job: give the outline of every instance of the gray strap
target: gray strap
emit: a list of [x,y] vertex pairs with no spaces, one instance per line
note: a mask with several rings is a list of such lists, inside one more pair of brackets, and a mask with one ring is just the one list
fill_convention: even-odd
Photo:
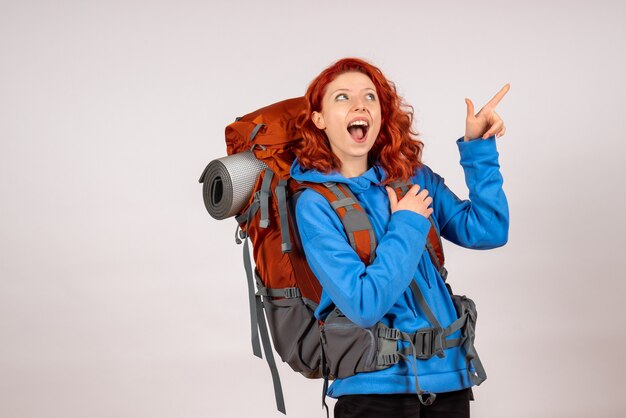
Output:
[[456,338],[452,339],[447,339],[443,342],[445,342],[445,348],[457,347],[462,345],[463,341],[463,339],[461,338]]
[[[426,406],[430,405],[434,402],[436,398],[436,394],[423,391],[419,385],[419,381],[417,371],[417,367],[416,365],[417,361],[415,357],[416,353],[415,346],[407,333],[402,333],[402,339],[408,338],[409,346],[410,344],[410,357],[406,355],[401,352],[398,353],[398,356],[411,363],[412,368],[415,379],[415,389],[419,399],[420,403]],[[429,396],[424,399],[424,395],[428,394]],[[408,359],[412,357],[412,361]]]
[[289,229],[289,224],[287,214],[288,213],[287,206],[286,195],[286,191],[287,179],[281,179],[275,189],[275,193],[277,197],[282,241],[281,247],[282,249],[282,253],[287,253],[291,251],[292,247]]
[[266,360],[270,369],[272,377],[277,409],[284,414],[286,413],[282,388],[271,345],[265,317],[263,310],[263,305],[260,296],[256,296],[256,309],[260,333]]
[[352,198],[343,198],[331,203],[331,206],[336,210],[337,208],[351,206],[356,203],[355,202]]
[[[362,212],[354,210],[354,214],[347,220],[352,223],[351,228],[356,228],[351,231],[358,230],[367,229],[369,233],[370,237],[370,258],[369,262],[370,264],[374,261],[375,257],[375,251],[377,243],[375,234],[368,215],[364,211]],[[359,202],[349,187],[347,187],[347,191],[348,195],[354,202]],[[354,220],[351,218],[355,218]]]
[[258,290],[256,294],[262,296],[268,296],[274,298],[282,298],[289,299],[294,298],[301,297],[300,289],[296,287],[286,288],[282,288],[276,289],[258,286],[257,283]]
[[[335,183],[329,182],[324,183],[338,199],[335,203],[339,207],[345,207],[346,213],[342,219],[342,223],[352,247],[356,251],[357,248],[354,236],[354,231],[368,230],[370,237],[370,258],[369,262],[372,263],[375,257],[376,239],[375,234],[368,215],[363,211],[355,210],[351,205],[359,202],[349,187],[346,187],[347,191],[347,197]],[[351,200],[350,205],[345,205],[349,200]]]
[[259,225],[261,228],[265,228],[269,227],[269,201],[271,192],[270,191],[270,186],[274,173],[270,169],[266,169],[264,178],[261,186],[260,195],[260,207],[261,213]]
[[[474,346],[475,334],[475,315],[466,310],[459,318],[444,330],[444,336],[448,336],[460,329],[462,330],[462,338],[445,340],[446,347],[456,346],[461,345],[465,352],[465,359],[467,371],[473,384],[480,385],[487,377],[486,372],[482,363]],[[473,364],[475,372],[472,372],[471,367]]]
[[440,270],[442,266],[440,264],[434,249],[432,245],[428,239],[426,241],[426,247],[428,251],[432,261],[438,271]]
[[[255,294],[252,267],[249,249],[249,239],[247,233],[243,234],[238,225],[236,232],[236,240],[239,245],[241,243],[240,238],[244,238],[243,254],[244,266],[247,278],[247,283],[249,299],[250,318],[251,330],[251,342],[253,350],[253,354],[261,359],[262,357],[257,325],[258,321],[255,306]],[[250,207],[246,212],[245,224],[249,226],[251,220],[259,208],[259,196],[257,193]],[[241,224],[244,218],[240,218],[237,222]]]
[[259,201],[260,199],[259,193],[258,191],[252,203],[247,210],[240,215],[235,217],[236,223],[241,224],[248,221],[248,219],[252,219],[256,213],[259,209],[260,205]]
[[390,186],[395,189],[396,188],[400,188],[402,192],[403,195],[407,193],[409,189],[407,182],[400,181],[396,181],[391,183]]
[[[447,280],[447,276],[448,272],[445,266],[441,265],[432,245],[428,239],[426,245],[432,261],[442,278],[444,282]],[[443,255],[443,246],[441,241],[441,237],[431,215],[429,218],[428,218],[431,224],[433,229],[437,232],[438,241]]]
[[444,330],[444,337],[451,335],[458,330],[463,328],[465,325],[468,318],[468,314],[466,313],[459,318],[451,324],[446,328]]
[[253,141],[256,136],[261,128],[266,125],[261,123],[259,124],[257,124],[251,133],[249,140],[252,141]]
[[433,328],[434,330],[434,338],[435,338],[433,350],[439,357],[444,357],[443,348],[443,329],[428,305],[420,289],[415,280],[412,280],[410,287],[417,303],[419,307],[422,311]]
[[251,261],[249,251],[249,239],[247,235],[244,241],[243,251],[244,265],[246,273],[249,299],[250,311],[251,335],[251,341],[254,355],[262,359],[262,357],[257,324],[258,324],[257,310],[255,307],[255,294]]
[[[466,364],[468,371],[470,379],[475,385],[479,385],[487,379],[486,372],[482,363],[475,349],[473,342],[468,338],[463,346],[466,352]],[[473,363],[475,373],[472,372],[470,368]]]
[[[486,372],[482,363],[474,346],[475,334],[475,324],[474,320],[469,314],[466,324],[464,328],[463,343],[462,347],[464,348],[466,354],[465,356],[466,366],[471,382],[476,385],[480,385],[487,377]],[[475,372],[470,371],[473,364]]]
[[447,269],[443,266],[439,264],[439,261],[435,251],[432,245],[428,239],[427,239],[426,243],[426,247],[429,253],[432,262],[444,281],[445,282],[447,278]]
[[326,364],[326,357],[324,348],[325,342],[321,340],[324,338],[324,334],[320,334],[321,358],[321,367],[323,379],[324,379],[322,391],[322,406],[326,411],[327,418],[329,418],[329,409],[327,404],[325,400],[326,399],[326,395],[328,388],[328,383],[329,379],[328,372]]

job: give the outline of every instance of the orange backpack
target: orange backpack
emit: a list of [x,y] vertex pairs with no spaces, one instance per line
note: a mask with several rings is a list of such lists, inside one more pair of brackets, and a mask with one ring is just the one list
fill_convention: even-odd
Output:
[[[325,387],[328,379],[347,377],[341,374],[342,366],[328,364],[327,351],[320,341],[320,329],[324,330],[324,323],[315,319],[314,312],[320,300],[322,288],[309,266],[300,245],[294,213],[295,205],[300,192],[305,188],[313,188],[331,203],[342,200],[342,205],[332,205],[343,224],[352,246],[364,263],[369,264],[373,259],[376,245],[375,236],[367,215],[347,185],[338,183],[301,183],[290,177],[290,168],[295,158],[294,149],[302,138],[296,125],[297,116],[305,110],[306,104],[303,96],[279,102],[241,117],[226,127],[225,131],[228,156],[251,150],[256,158],[267,166],[258,176],[249,200],[235,218],[238,223],[236,238],[238,245],[244,240],[243,253],[249,296],[253,354],[262,359],[261,344],[271,371],[278,411],[286,413],[281,385],[269,339],[270,334],[275,349],[283,361],[308,378],[325,378]],[[368,360],[373,363],[362,371],[378,370],[396,364],[404,354],[396,352],[395,343],[400,337],[397,331],[379,324],[369,331],[381,340],[377,358]],[[440,236],[432,221],[426,245],[432,261],[445,281],[447,275]],[[446,345],[437,347],[433,339],[426,341],[426,332],[420,335],[419,331],[410,335],[414,356],[425,359],[440,354]],[[459,312],[460,319],[449,327],[449,334],[459,329],[465,329],[465,324],[475,320],[475,312]],[[205,204],[208,209],[211,195],[207,177],[208,165],[199,180],[203,185]],[[411,185],[399,182],[392,185],[400,199]],[[443,332],[433,315],[427,313],[432,326]],[[252,241],[255,269],[250,260],[248,239]],[[420,306],[430,312],[423,298],[416,294]],[[420,347],[413,346],[421,335]],[[475,366],[479,357],[473,356]],[[423,393],[416,384],[419,395]],[[466,337],[473,341],[473,334]],[[356,352],[353,357],[362,355]],[[414,293],[419,291],[415,285]]]

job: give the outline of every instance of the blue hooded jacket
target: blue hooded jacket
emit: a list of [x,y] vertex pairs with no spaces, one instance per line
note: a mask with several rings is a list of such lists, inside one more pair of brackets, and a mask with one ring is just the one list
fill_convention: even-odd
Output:
[[[296,159],[291,168],[291,176],[297,180],[320,183],[330,181],[348,184],[370,219],[377,239],[376,256],[371,265],[364,264],[350,245],[340,219],[325,198],[313,190],[307,188],[299,198],[296,208],[296,220],[307,261],[323,287],[320,303],[315,313],[317,318],[323,320],[336,305],[349,320],[362,327],[370,327],[380,321],[386,325],[410,333],[430,325],[418,306],[409,287],[412,279],[416,280],[429,306],[444,329],[456,320],[457,315],[451,298],[425,247],[430,224],[427,218],[413,211],[401,210],[391,213],[387,192],[381,183],[387,175],[380,165],[374,165],[360,177],[346,178],[337,171],[327,174],[303,168]],[[466,248],[487,249],[503,246],[507,242],[509,221],[508,204],[502,187],[503,181],[499,168],[496,138],[492,136],[486,139],[476,139],[466,142],[461,138],[457,140],[470,200],[460,200],[444,183],[444,179],[424,165],[414,173],[411,182],[427,189],[432,199],[433,219],[443,238]],[[415,377],[410,362],[401,361],[389,368],[335,380],[326,393],[333,398],[350,394],[415,393]],[[445,349],[445,357],[416,361],[419,383],[423,390],[436,393],[459,390],[471,386],[461,346]],[[451,338],[461,336],[458,331]]]

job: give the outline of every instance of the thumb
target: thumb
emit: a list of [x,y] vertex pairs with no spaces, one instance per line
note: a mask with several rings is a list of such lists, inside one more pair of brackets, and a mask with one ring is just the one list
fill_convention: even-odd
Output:
[[385,187],[389,198],[391,208],[394,208],[397,204],[397,196],[395,190],[394,190],[389,186],[387,186]]
[[474,106],[472,102],[469,98],[465,98],[465,100],[467,107],[467,118],[472,117],[475,115],[474,110]]

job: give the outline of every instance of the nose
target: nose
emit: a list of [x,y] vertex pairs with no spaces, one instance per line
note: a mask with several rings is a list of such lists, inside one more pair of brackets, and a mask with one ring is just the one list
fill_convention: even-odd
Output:
[[364,102],[361,98],[356,98],[354,101],[353,106],[353,110],[356,111],[365,111],[366,108]]

